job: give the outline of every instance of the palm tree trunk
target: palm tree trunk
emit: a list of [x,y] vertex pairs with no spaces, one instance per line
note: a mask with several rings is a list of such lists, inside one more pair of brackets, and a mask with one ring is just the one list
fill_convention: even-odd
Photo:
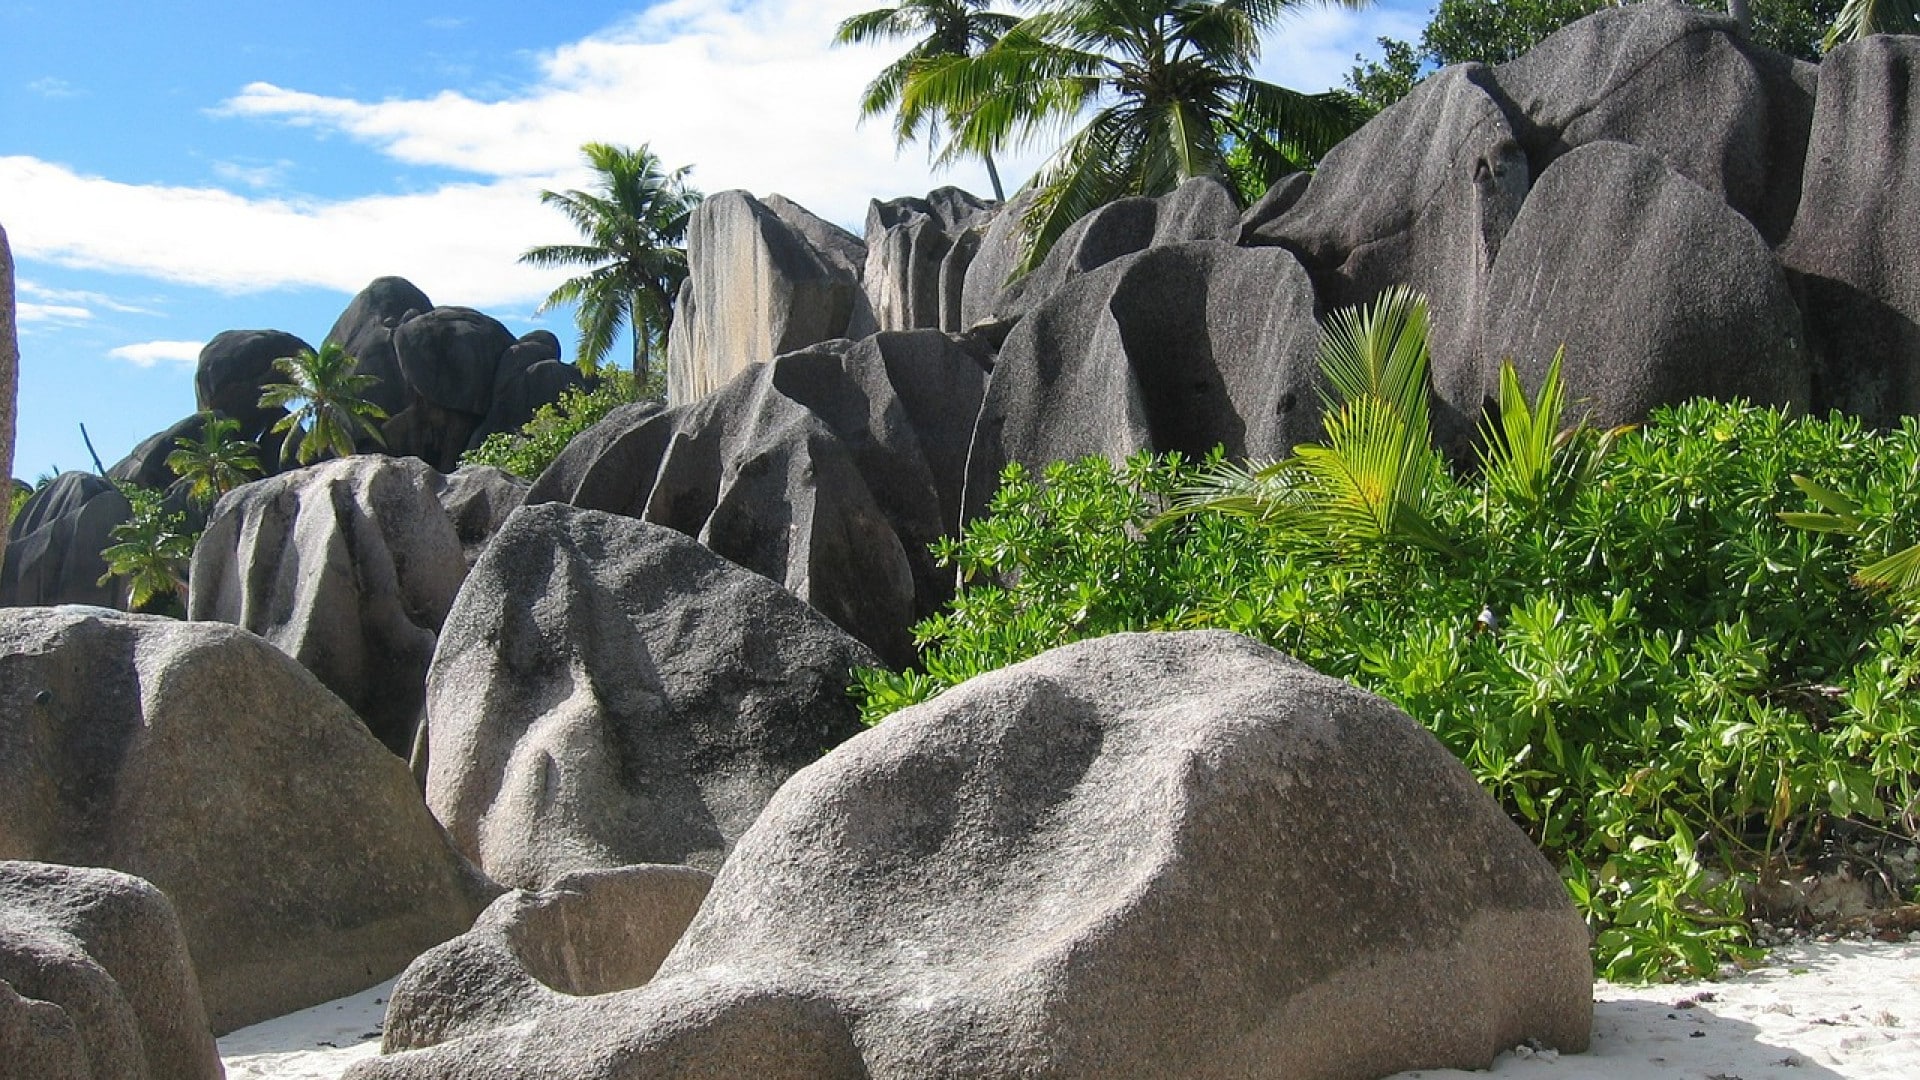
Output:
[[994,199],[998,202],[1005,202],[1005,197],[1001,180],[994,161],[991,152],[984,152],[983,157],[993,191]]
[[[10,249],[4,227],[0,227],[0,481],[5,481],[7,499],[12,499],[11,483],[16,425],[16,403],[19,357],[17,340],[14,274]],[[4,558],[7,528],[0,528],[0,559]]]
[[1737,21],[1743,33],[1750,33],[1752,28],[1752,20],[1749,0],[1728,0],[1727,7],[1728,14]]
[[643,319],[633,318],[630,322],[633,358],[632,369],[636,390],[645,387],[649,375],[650,361],[648,350],[645,343],[647,327]]

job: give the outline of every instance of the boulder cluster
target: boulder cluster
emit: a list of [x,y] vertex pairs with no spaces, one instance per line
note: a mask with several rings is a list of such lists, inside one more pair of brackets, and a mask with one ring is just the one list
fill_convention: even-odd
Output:
[[[1903,150],[1920,44],[1883,38],[1837,49],[1818,69],[1753,47],[1726,20],[1669,2],[1602,11],[1507,65],[1450,67],[1248,210],[1215,179],[1096,210],[1018,281],[1020,197],[1001,207],[951,189],[872,205],[864,241],[781,198],[716,195],[697,211],[670,352],[670,402],[628,405],[580,437],[531,486],[493,470],[449,470],[457,453],[577,380],[545,335],[516,339],[477,311],[434,307],[397,278],[374,282],[329,335],[380,377],[391,450],[271,476],[225,495],[206,518],[183,622],[114,612],[86,557],[127,504],[106,480],[63,476],[16,521],[2,586],[16,608],[0,611],[0,1032],[37,1077],[218,1076],[208,1036],[396,977],[379,1058],[354,1066],[353,1080],[686,1077],[1290,1077],[1361,1080],[1415,1068],[1480,1068],[1517,1043],[1584,1049],[1591,1024],[1589,938],[1554,871],[1442,746],[1393,706],[1229,633],[1124,635],[1083,642],[979,678],[863,731],[847,691],[859,668],[913,663],[912,625],[952,595],[927,546],[982,511],[1003,466],[1153,449],[1274,457],[1320,432],[1319,320],[1400,284],[1432,299],[1435,420],[1449,453],[1465,454],[1503,358],[1534,381],[1562,345],[1573,395],[1609,424],[1697,393],[1889,421],[1920,410],[1920,278],[1885,206],[1920,180]],[[265,431],[257,385],[294,338],[223,334],[201,360],[200,403]],[[158,483],[161,436],[114,472]]]

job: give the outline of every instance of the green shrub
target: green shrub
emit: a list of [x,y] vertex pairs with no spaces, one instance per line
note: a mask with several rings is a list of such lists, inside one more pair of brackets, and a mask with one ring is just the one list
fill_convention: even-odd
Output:
[[165,493],[129,483],[116,485],[133,508],[129,520],[112,528],[109,535],[114,542],[100,553],[108,568],[97,584],[104,585],[116,577],[126,580],[132,611],[184,617],[185,572],[200,533],[189,529],[184,512],[169,512],[164,505]]
[[[631,371],[607,367],[600,371],[593,386],[564,390],[558,402],[540,407],[531,420],[515,433],[497,433],[488,437],[479,447],[461,456],[462,465],[491,465],[529,480],[537,478],[578,434],[605,418],[613,409],[639,399]],[[648,390],[657,392],[659,388],[650,384]]]

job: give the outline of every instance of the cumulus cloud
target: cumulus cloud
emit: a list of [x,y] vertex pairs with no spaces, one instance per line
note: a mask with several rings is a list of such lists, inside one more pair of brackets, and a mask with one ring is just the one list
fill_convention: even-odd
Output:
[[44,286],[35,281],[22,278],[17,283],[19,295],[52,305],[84,305],[85,317],[91,318],[93,308],[100,308],[119,313],[146,315],[158,314],[152,309],[125,302],[103,293],[87,290],[53,288]]
[[126,345],[109,350],[108,355],[113,358],[126,361],[142,368],[151,368],[161,364],[172,364],[191,368],[197,365],[199,355],[205,342],[158,340]]
[[50,323],[69,324],[86,321],[93,318],[92,310],[82,307],[21,301],[16,306],[16,316],[19,323]]

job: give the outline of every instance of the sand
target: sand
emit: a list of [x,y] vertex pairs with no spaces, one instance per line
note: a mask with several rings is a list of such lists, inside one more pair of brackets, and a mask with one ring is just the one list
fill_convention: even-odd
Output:
[[[1800,944],[1773,951],[1765,966],[1726,981],[1655,987],[1596,986],[1594,1044],[1588,1054],[1563,1055],[1520,1048],[1496,1058],[1491,1073],[1433,1069],[1401,1073],[1393,1080],[1460,1080],[1493,1076],[1519,1080],[1912,1080],[1920,1079],[1920,941],[1897,944],[1833,942]],[[375,1055],[388,983],[350,997],[236,1032],[219,1041],[230,1080],[336,1080],[353,1062]]]

